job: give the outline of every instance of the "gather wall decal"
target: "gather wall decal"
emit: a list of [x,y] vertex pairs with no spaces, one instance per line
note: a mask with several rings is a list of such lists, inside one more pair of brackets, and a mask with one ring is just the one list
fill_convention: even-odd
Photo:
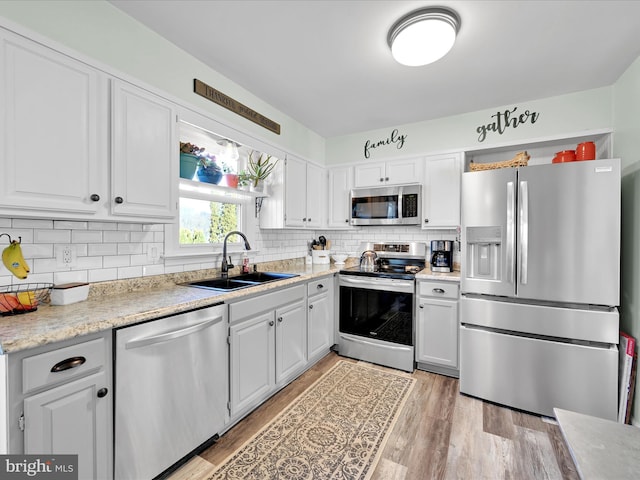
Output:
[[494,132],[502,135],[508,127],[515,128],[528,122],[532,124],[536,123],[540,115],[538,112],[531,112],[527,110],[520,114],[516,114],[518,107],[515,107],[511,110],[507,109],[502,112],[498,112],[490,117],[494,120],[484,125],[478,126],[476,130],[478,134],[478,141],[482,142],[486,139],[488,132]]
[[382,147],[391,145],[395,145],[397,149],[401,149],[403,147],[406,140],[407,136],[406,134],[400,134],[398,129],[393,129],[389,136],[385,139],[377,140],[378,141],[367,140],[364,145],[364,157],[368,159],[371,154],[371,150]]

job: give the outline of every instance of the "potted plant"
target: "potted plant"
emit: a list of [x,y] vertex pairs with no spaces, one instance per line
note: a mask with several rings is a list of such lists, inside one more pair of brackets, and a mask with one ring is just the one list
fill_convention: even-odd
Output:
[[236,172],[234,167],[228,163],[223,161],[222,164],[222,169],[224,176],[224,184],[229,187],[234,188],[238,187],[239,180],[239,176]]
[[199,160],[199,164],[196,173],[200,181],[213,184],[219,184],[223,177],[223,172],[221,167],[217,163],[215,155],[205,153],[201,153]]
[[251,178],[252,184],[252,188],[257,191],[261,191],[264,180],[269,176],[275,167],[278,161],[278,159],[267,154],[261,153],[257,159],[252,158],[255,151],[252,150],[249,155],[247,170]]
[[193,144],[186,142],[180,142],[180,177],[186,179],[192,180],[194,176],[199,163],[199,157],[204,152],[205,148],[200,148]]
[[246,190],[250,188],[250,184],[252,184],[252,176],[245,170],[241,170],[238,174],[238,188]]

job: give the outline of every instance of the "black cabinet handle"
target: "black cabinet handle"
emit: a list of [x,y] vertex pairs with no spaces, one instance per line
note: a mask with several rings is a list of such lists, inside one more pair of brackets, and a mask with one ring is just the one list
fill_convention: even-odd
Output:
[[118,204],[122,204],[124,200],[123,199],[122,197],[118,196],[119,197],[115,197],[115,203]]
[[75,357],[71,357],[61,361],[56,364],[51,368],[51,372],[55,373],[78,367],[86,362],[86,358],[82,356],[77,356]]
[[389,181],[389,177],[385,177],[385,181]]
[[100,399],[101,398],[105,397],[108,393],[108,389],[106,388],[102,388],[97,391],[97,395]]
[[345,222],[348,223],[349,221],[349,219],[345,219]]
[[269,326],[274,326],[275,322],[274,321],[270,321],[269,324]]
[[99,201],[100,200],[100,196],[97,194],[92,194],[90,197],[91,200],[95,202]]
[[278,317],[277,319],[280,324],[283,320],[283,317]]
[[444,294],[445,292],[445,290],[441,288],[435,288],[431,290],[433,291],[431,292],[439,294]]
[[424,307],[423,303],[422,305],[421,303],[419,306],[420,309],[423,309]]
[[429,223],[429,219],[425,219],[424,221],[425,223]]
[[380,182],[383,182],[385,180],[382,178],[380,178]]
[[324,288],[323,284],[318,284],[317,287],[317,289],[320,289]]
[[311,304],[310,306],[309,304],[309,309],[313,309],[313,304]]

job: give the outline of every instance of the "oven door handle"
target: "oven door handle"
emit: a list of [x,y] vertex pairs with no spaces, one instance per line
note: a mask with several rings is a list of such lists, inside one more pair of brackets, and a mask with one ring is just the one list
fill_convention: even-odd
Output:
[[398,280],[375,277],[367,277],[367,280],[344,275],[340,277],[340,286],[368,289],[381,290],[386,290],[407,293],[413,293],[414,289],[414,280]]

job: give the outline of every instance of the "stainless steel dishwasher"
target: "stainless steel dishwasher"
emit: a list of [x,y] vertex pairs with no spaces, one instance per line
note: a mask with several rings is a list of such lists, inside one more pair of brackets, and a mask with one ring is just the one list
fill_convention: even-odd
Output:
[[227,305],[218,305],[118,329],[115,334],[116,353],[115,362],[115,468],[114,477],[120,480],[133,479],[152,479],[220,432],[225,422],[228,387],[227,325]]

